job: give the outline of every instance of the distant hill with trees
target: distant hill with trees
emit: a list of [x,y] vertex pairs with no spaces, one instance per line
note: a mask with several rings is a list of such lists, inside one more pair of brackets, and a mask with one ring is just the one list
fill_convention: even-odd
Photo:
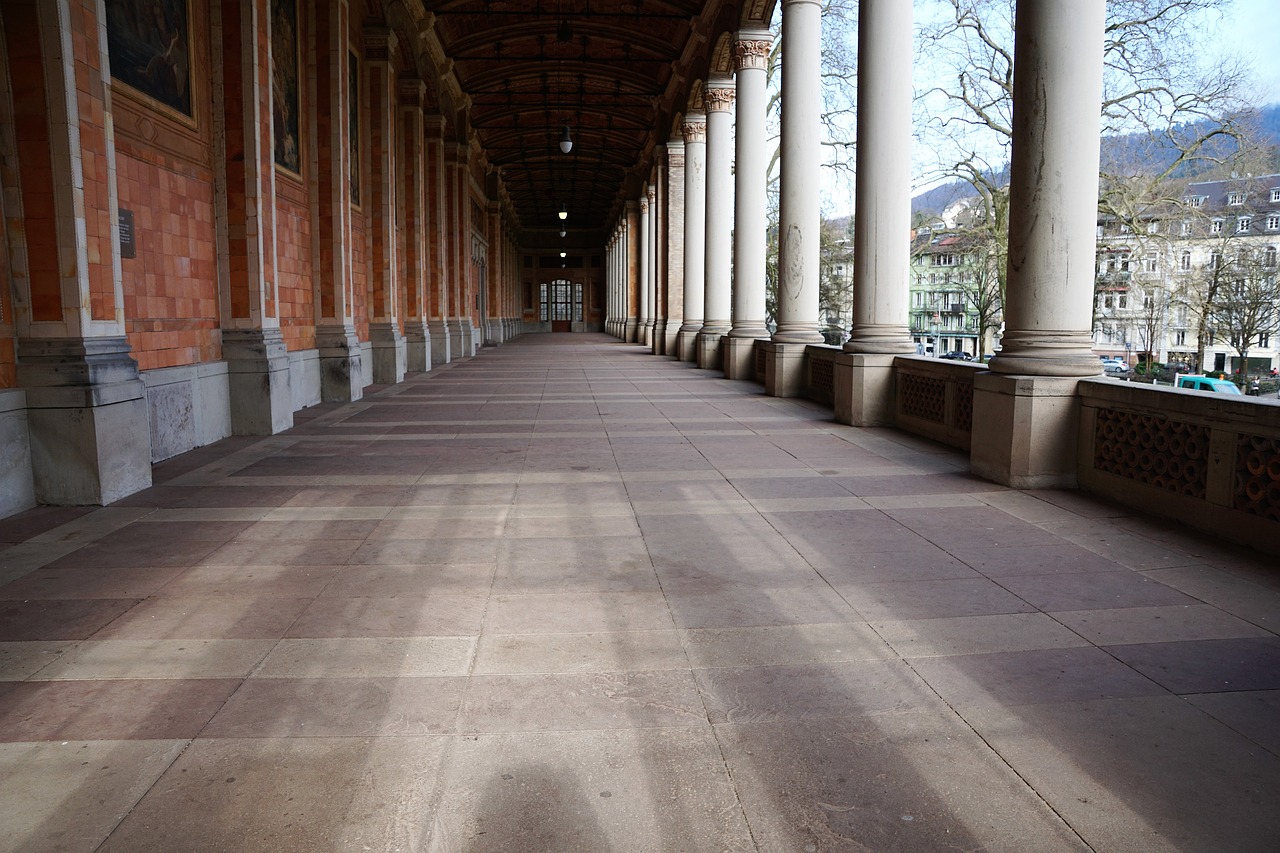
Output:
[[[1104,137],[1102,157],[1104,162],[1150,162],[1154,171],[1177,159],[1176,139],[1154,139],[1146,133]],[[911,207],[912,215],[923,217],[939,215],[956,201],[976,194],[973,186],[968,181],[956,180],[936,186],[913,197]],[[1276,172],[1280,172],[1280,103],[1258,109],[1247,121],[1260,143],[1272,149],[1271,160]],[[1175,173],[1178,178],[1212,178],[1212,167],[1193,168],[1190,163]],[[1209,122],[1196,125],[1187,125],[1178,129],[1177,136],[1192,138],[1201,133]],[[1224,158],[1233,152],[1234,141],[1225,137],[1221,142],[1213,143],[1221,147],[1220,155]],[[1009,168],[1007,163],[999,174],[988,175],[996,184],[1007,183]]]

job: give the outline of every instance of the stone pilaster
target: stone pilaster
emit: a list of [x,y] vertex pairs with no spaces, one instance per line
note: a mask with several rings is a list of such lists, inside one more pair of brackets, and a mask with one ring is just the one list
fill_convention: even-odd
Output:
[[407,371],[428,372],[432,365],[430,333],[427,322],[430,309],[428,292],[429,238],[427,223],[427,165],[424,114],[426,84],[421,79],[406,77],[399,80],[399,108],[401,132],[401,149],[399,158],[401,219],[403,223],[402,260],[401,264],[405,310],[404,319]]
[[663,354],[672,357],[678,357],[677,338],[684,319],[685,248],[684,244],[685,212],[685,146],[682,138],[669,140],[666,146],[665,214],[666,292],[666,313],[663,333],[664,345]]
[[372,356],[372,380],[379,384],[396,384],[404,379],[406,368],[406,342],[401,327],[401,276],[396,224],[396,213],[400,183],[397,179],[396,110],[398,83],[394,67],[398,44],[394,31],[380,27],[369,27],[364,32],[365,63],[368,80],[370,129],[369,140],[370,182],[368,208],[370,214],[372,291],[370,333]]

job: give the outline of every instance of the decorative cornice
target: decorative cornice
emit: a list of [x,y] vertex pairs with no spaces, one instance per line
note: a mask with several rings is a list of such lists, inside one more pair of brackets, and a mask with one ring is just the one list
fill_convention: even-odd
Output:
[[398,49],[398,38],[392,29],[384,27],[366,27],[363,34],[365,57],[366,61],[387,63],[393,61]]

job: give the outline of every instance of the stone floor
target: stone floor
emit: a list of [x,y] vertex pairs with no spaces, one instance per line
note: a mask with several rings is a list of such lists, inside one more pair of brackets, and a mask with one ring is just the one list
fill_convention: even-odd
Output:
[[300,413],[297,429],[271,438],[234,438],[157,466],[156,487],[105,509],[40,509],[0,522],[0,843],[2,851],[731,851],[937,850],[1276,851],[1280,832],[1280,574],[1275,563],[1074,493],[1011,491],[968,476],[963,456],[900,433],[836,426],[828,412],[597,336],[530,337],[365,397]]

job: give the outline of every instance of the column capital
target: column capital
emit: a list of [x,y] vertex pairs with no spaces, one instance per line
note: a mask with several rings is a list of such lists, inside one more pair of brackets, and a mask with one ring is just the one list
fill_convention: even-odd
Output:
[[437,140],[442,138],[445,125],[445,119],[442,115],[436,114],[428,114],[423,117],[424,131]]
[[729,111],[733,105],[736,93],[734,84],[731,78],[716,78],[707,81],[704,91],[704,103],[708,113]]
[[646,189],[646,196],[649,204],[654,204],[656,197],[656,184],[649,184]]
[[701,113],[689,113],[685,117],[681,130],[685,144],[698,143],[706,143],[706,122],[705,115]]
[[647,215],[649,211],[649,207],[652,196],[646,195],[640,198],[638,202],[640,213],[643,215]]
[[403,75],[398,79],[397,91],[402,107],[415,108],[421,109],[426,104],[426,83],[418,77],[410,75]]
[[363,33],[364,58],[371,62],[389,63],[393,61],[398,49],[398,38],[390,27],[372,26],[366,26]]
[[735,71],[741,71],[745,69],[756,69],[763,70],[767,68],[768,57],[773,41],[773,34],[767,30],[743,30],[738,33],[733,47],[734,63]]

